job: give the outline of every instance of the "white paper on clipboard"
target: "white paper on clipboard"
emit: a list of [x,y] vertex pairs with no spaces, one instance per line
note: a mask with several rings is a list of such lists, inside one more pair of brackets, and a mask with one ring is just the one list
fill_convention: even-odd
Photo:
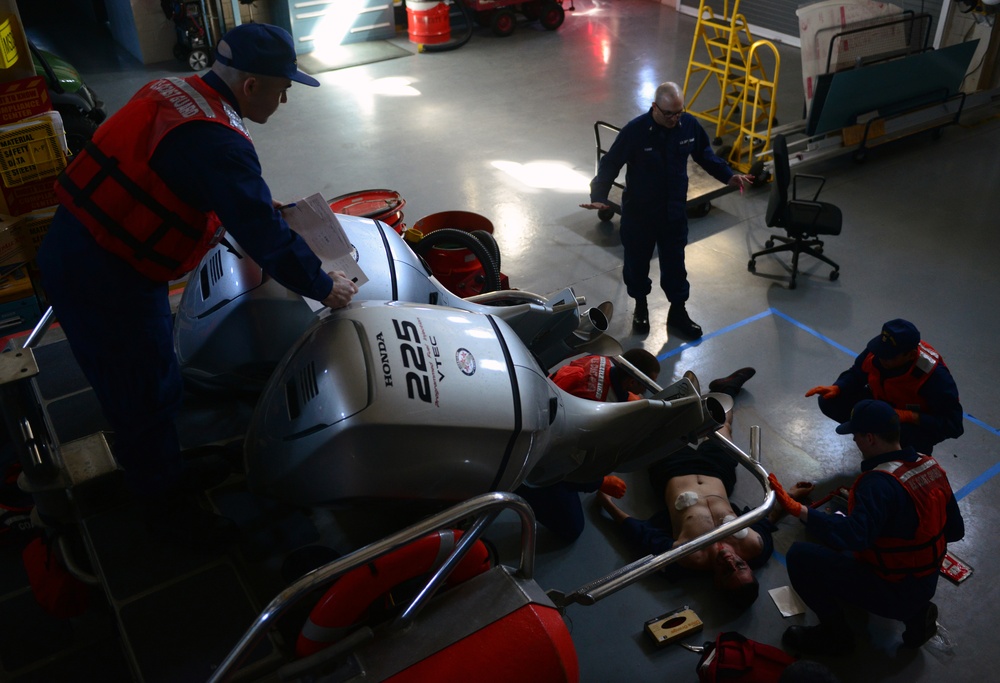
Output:
[[[360,287],[369,280],[353,256],[354,250],[336,215],[322,196],[318,193],[284,206],[281,210],[282,216],[291,228],[302,237],[312,250],[321,260],[326,271],[341,270]],[[314,311],[322,308],[322,304],[307,298],[307,302]]]

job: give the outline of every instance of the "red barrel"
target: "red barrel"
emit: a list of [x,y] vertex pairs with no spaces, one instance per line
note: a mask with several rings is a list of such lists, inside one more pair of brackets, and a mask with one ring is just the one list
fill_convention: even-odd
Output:
[[[433,273],[449,291],[463,297],[480,293],[483,285],[480,281],[484,268],[474,253],[468,249],[457,244],[440,243],[432,247],[424,254],[424,258]],[[462,211],[447,211],[429,215],[419,219],[410,229],[424,236],[438,230],[446,228],[461,230],[466,232],[483,231],[492,234],[494,230],[492,222],[484,216],[472,212]]]
[[404,227],[402,222],[403,216],[402,209],[406,202],[398,192],[385,189],[370,189],[347,194],[328,200],[331,209],[336,213],[368,218],[381,221],[393,228],[397,233],[401,233]]
[[450,38],[450,25],[448,4],[434,0],[428,2],[411,0],[407,0],[406,5],[409,42],[420,44],[438,44],[448,42]]

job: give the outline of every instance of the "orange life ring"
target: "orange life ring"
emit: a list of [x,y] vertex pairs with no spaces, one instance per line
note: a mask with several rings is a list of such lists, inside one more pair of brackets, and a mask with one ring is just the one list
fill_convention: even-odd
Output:
[[[304,658],[330,645],[345,636],[375,600],[403,582],[430,572],[440,566],[455,546],[462,533],[458,530],[444,530],[432,533],[345,574],[332,585],[312,610],[299,635],[296,645],[296,655]],[[447,585],[456,585],[490,569],[489,552],[481,540],[477,540],[449,576]]]

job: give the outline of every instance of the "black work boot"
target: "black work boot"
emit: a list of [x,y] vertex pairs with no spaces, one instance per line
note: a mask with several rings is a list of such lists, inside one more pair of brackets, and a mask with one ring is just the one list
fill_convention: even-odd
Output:
[[906,627],[902,637],[904,647],[919,648],[937,633],[937,626],[938,608],[933,602],[929,602],[925,610],[913,618],[904,622]]
[[672,328],[679,336],[689,339],[699,339],[702,335],[702,328],[696,323],[691,320],[688,314],[684,303],[672,303],[668,313],[667,324],[668,328]]
[[744,367],[734,372],[726,377],[712,380],[709,385],[709,390],[712,392],[723,393],[735,398],[740,392],[744,383],[754,376],[757,371],[751,367]]
[[646,298],[637,298],[633,315],[632,324],[633,331],[639,333],[648,333],[650,328],[647,302]]

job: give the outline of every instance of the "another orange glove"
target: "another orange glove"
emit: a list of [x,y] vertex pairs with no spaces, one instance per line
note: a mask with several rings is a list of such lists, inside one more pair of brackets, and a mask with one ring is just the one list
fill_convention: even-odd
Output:
[[804,521],[807,515],[807,508],[799,502],[794,500],[784,489],[775,475],[771,473],[768,478],[775,493],[779,503],[788,514],[799,518]]
[[614,498],[621,498],[625,495],[627,488],[626,482],[617,476],[609,475],[604,477],[599,489],[601,492]]
[[805,397],[809,397],[818,394],[824,399],[828,400],[837,397],[840,393],[840,387],[836,385],[831,385],[829,386],[818,386],[813,388],[806,392]]
[[919,421],[919,417],[917,413],[913,411],[901,409],[896,409],[895,411],[899,417],[901,423],[908,423],[917,424]]

